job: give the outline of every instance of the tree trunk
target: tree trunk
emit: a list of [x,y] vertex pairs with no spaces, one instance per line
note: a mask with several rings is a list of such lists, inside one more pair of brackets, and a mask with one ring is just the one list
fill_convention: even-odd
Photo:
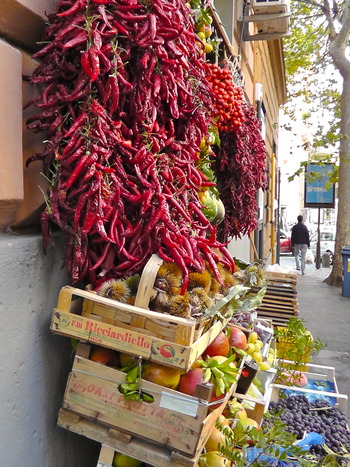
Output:
[[324,281],[331,285],[338,286],[342,286],[342,259],[341,250],[346,245],[350,245],[350,72],[346,72],[341,74],[343,75],[343,89],[341,99],[341,132],[339,166],[338,199],[337,229],[333,266],[330,276]]

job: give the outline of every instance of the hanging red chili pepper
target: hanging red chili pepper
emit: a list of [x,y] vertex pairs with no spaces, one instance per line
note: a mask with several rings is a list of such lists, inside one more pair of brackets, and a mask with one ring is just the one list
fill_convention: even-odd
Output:
[[[87,279],[95,285],[107,277],[123,277],[141,270],[152,253],[156,253],[177,263],[183,272],[182,293],[186,290],[189,272],[204,268],[206,258],[217,276],[216,262],[234,265],[223,245],[213,241],[213,228],[202,214],[198,192],[200,187],[211,184],[196,166],[200,142],[207,133],[213,111],[211,89],[206,79],[203,57],[195,46],[194,22],[183,0],[150,0],[146,7],[142,2],[119,0],[59,0],[44,32],[44,38],[49,44],[36,54],[42,61],[29,80],[34,84],[44,85],[41,96],[32,103],[42,110],[27,123],[36,131],[48,129],[52,132],[42,154],[35,154],[28,160],[43,160],[45,174],[53,179],[48,196],[48,208],[42,218],[45,248],[49,243],[50,222],[56,223],[66,234],[65,263],[74,283]],[[221,255],[212,253],[212,246],[221,251]],[[204,242],[208,232],[210,241]]]

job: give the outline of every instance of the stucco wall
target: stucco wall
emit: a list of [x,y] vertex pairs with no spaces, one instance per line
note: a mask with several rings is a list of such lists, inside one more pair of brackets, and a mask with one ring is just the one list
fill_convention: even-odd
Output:
[[10,234],[0,233],[0,309],[1,315],[0,338],[0,368],[1,372],[0,395],[0,465],[10,467],[96,467],[100,445],[96,443],[56,426],[57,415],[62,402],[67,376],[72,364],[72,353],[69,339],[52,334],[49,328],[52,311],[56,304],[60,288],[67,283],[64,269],[61,269],[62,245],[60,237],[56,238],[57,247],[49,251],[47,256],[43,256],[40,236],[18,236]]

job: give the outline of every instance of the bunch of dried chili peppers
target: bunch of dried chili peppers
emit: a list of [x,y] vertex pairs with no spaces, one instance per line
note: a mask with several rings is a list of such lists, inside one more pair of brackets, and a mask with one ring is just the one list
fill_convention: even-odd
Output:
[[42,62],[28,79],[41,89],[40,95],[30,103],[40,110],[26,122],[34,132],[45,131],[47,136],[44,152],[33,155],[27,162],[42,160],[45,174],[50,180],[46,209],[41,216],[44,248],[53,243],[50,232],[53,223],[65,232],[65,264],[73,282],[86,281],[96,285],[108,278],[126,277],[141,270],[152,253],[156,253],[166,261],[177,262],[183,273],[182,294],[186,290],[189,271],[203,269],[207,261],[218,279],[217,261],[232,270],[235,264],[226,249],[216,238],[216,232],[202,213],[197,191],[212,184],[196,166],[200,142],[208,132],[211,110],[211,90],[205,79],[204,58],[196,48],[193,18],[184,0],[59,0],[55,11],[49,15],[43,37],[44,47],[33,56]]
[[257,214],[258,210],[257,197],[258,188],[265,189],[267,181],[266,152],[265,143],[260,132],[261,124],[252,105],[244,102],[242,109],[244,116],[244,120],[240,129],[235,132],[220,132],[221,148],[216,147],[216,153],[215,170],[219,184],[220,197],[225,207],[225,219],[220,225],[220,241],[227,241],[233,237],[241,237],[254,231],[257,227]]

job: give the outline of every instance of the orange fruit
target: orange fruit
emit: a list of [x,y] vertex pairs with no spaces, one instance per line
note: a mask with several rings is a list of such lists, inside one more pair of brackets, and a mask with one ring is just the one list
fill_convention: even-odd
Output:
[[118,366],[119,364],[119,359],[118,352],[114,351],[114,350],[99,346],[95,346],[91,351],[90,354],[89,359],[95,362],[108,366]]

